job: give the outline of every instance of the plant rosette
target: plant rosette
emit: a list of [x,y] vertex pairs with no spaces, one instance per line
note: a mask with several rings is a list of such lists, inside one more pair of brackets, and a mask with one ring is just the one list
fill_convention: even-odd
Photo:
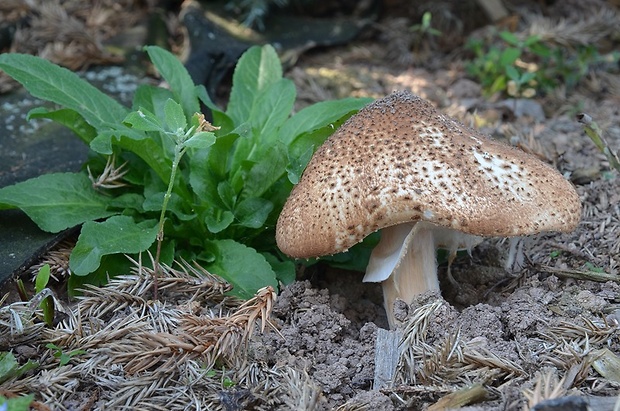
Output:
[[[131,263],[126,257],[149,251],[164,265],[180,259],[197,262],[233,285],[232,295],[249,299],[259,288],[291,282],[295,276],[295,263],[278,251],[275,242],[275,223],[285,201],[316,148],[345,120],[369,102],[369,98],[351,98],[317,103],[293,113],[296,91],[292,81],[283,77],[282,67],[273,46],[252,47],[241,57],[234,71],[232,89],[226,110],[222,110],[213,103],[202,85],[195,85],[181,62],[173,54],[154,46],[144,47],[152,62],[169,88],[141,85],[136,91],[131,109],[125,107],[72,72],[38,57],[9,53],[0,56],[0,68],[20,83],[34,96],[55,104],[56,108],[36,108],[29,113],[29,118],[46,118],[67,126],[92,150],[82,172],[47,174],[0,189],[0,209],[21,208],[43,231],[58,232],[81,224],[81,232],[70,257],[69,292],[85,283],[102,284],[111,276],[128,272]],[[213,125],[200,113],[201,103],[209,109]],[[346,267],[347,259],[337,262]]]

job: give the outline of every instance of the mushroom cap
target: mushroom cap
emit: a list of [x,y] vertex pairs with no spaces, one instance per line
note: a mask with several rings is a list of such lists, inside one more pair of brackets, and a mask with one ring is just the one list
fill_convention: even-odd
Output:
[[437,225],[480,236],[517,236],[549,231],[572,231],[580,221],[581,203],[573,186],[555,169],[525,152],[493,140],[439,112],[428,102],[406,91],[400,91],[371,103],[343,124],[314,154],[297,185],[292,191],[278,219],[276,231],[277,244],[284,253],[295,258],[308,258],[344,252],[373,232],[382,228],[406,222],[427,221]]

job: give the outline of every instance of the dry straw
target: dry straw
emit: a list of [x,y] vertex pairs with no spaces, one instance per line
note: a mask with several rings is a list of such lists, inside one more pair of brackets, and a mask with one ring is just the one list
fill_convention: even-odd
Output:
[[[272,287],[260,289],[253,298],[244,302],[227,295],[230,285],[202,268],[183,261],[174,267],[161,266],[160,282],[161,301],[150,300],[153,284],[153,270],[136,261],[132,274],[113,278],[106,287],[86,286],[78,302],[65,313],[65,319],[53,329],[46,329],[38,319],[41,314],[39,304],[43,297],[53,294],[49,289],[29,302],[11,304],[0,308],[0,344],[4,350],[26,344],[35,349],[39,366],[34,373],[7,381],[3,386],[3,394],[10,395],[38,392],[42,401],[57,410],[70,409],[75,402],[88,405],[87,409],[152,409],[181,410],[190,407],[197,409],[226,409],[228,404],[254,404],[256,409],[270,409],[285,402],[295,404],[295,409],[312,409],[311,404],[321,399],[320,389],[301,371],[290,368],[271,368],[252,360],[248,352],[249,342],[254,332],[277,331],[269,319],[276,295]],[[65,365],[59,365],[58,350],[45,348],[49,342],[71,357]]]

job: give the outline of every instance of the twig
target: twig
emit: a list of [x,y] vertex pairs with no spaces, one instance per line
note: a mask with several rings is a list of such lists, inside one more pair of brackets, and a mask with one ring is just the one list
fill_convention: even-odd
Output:
[[620,276],[603,272],[589,271],[570,269],[562,269],[551,266],[541,264],[537,265],[537,269],[541,271],[551,273],[558,276],[572,278],[580,280],[587,280],[591,281],[602,282],[613,281],[620,282]]

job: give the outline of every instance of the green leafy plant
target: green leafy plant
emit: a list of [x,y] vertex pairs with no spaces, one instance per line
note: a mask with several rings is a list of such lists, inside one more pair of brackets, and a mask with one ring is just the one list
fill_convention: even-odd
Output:
[[[0,68],[22,84],[34,96],[54,103],[59,107],[34,109],[29,114],[29,118],[47,118],[67,126],[90,147],[92,153],[82,172],[48,174],[0,189],[0,208],[20,208],[44,231],[57,232],[82,223],[81,233],[70,257],[72,276],[69,281],[70,290],[86,282],[101,283],[110,275],[126,272],[129,264],[124,255],[150,251],[161,262],[171,264],[174,259],[196,260],[208,270],[223,277],[234,286],[233,293],[243,298],[251,297],[257,289],[269,285],[277,287],[279,281],[286,283],[294,280],[294,264],[277,251],[274,230],[276,219],[293,185],[298,179],[313,152],[341,123],[367,103],[369,99],[352,98],[317,103],[292,114],[296,95],[294,84],[283,76],[281,64],[272,46],[252,47],[241,57],[233,74],[233,85],[226,110],[221,110],[211,100],[204,87],[194,85],[184,67],[172,54],[158,47],[145,47],[152,62],[170,88],[143,85],[136,91],[131,109],[126,108],[73,73],[37,57],[17,54],[0,55]],[[200,115],[201,103],[210,109],[213,126]]]
[[63,366],[69,363],[73,357],[80,355],[85,354],[87,351],[79,349],[77,350],[73,350],[69,352],[63,352],[62,348],[52,343],[49,343],[45,346],[52,351],[52,355],[59,360],[59,366]]
[[524,40],[519,40],[517,36],[507,31],[501,31],[498,36],[504,42],[500,45],[487,45],[479,40],[470,40],[467,44],[467,48],[474,52],[475,57],[467,66],[468,73],[480,81],[485,91],[489,94],[504,92],[512,96],[518,96],[531,97],[536,94],[536,72],[540,67],[535,63],[528,63],[521,59],[530,54],[534,59],[547,57],[550,53],[549,48],[542,44],[538,36],[530,36]]
[[618,61],[619,54],[615,52],[608,55],[601,55],[594,46],[579,46],[573,49],[544,43],[538,36],[531,35],[523,39],[508,31],[498,32],[500,43],[487,44],[478,39],[469,40],[466,46],[474,54],[474,58],[467,64],[467,72],[479,81],[488,95],[500,92],[515,97],[531,98],[537,94],[544,93],[561,85],[565,85],[568,89],[572,88],[596,65],[606,61]]

